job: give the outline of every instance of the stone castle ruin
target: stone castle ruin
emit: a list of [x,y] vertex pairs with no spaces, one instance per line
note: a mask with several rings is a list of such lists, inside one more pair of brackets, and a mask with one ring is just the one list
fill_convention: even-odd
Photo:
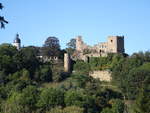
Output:
[[[71,57],[73,60],[77,60],[77,59],[81,60],[88,61],[88,58],[93,57],[103,57],[107,56],[110,53],[123,53],[125,52],[124,45],[124,36],[109,36],[107,40],[107,42],[102,42],[97,44],[93,46],[90,46],[84,43],[81,36],[78,36],[76,39],[76,50],[72,56],[71,56],[67,53],[64,54],[64,72],[70,73],[71,71]],[[111,72],[110,72],[106,70],[101,71],[99,70],[100,71],[95,71],[89,72],[89,76],[91,76],[100,80],[101,81],[106,81],[110,82],[111,80]],[[19,50],[21,47],[21,41],[19,37],[19,34],[17,34],[13,43],[14,46]],[[43,62],[48,61],[54,60],[58,61],[60,64],[60,62],[57,57],[54,57],[52,60],[51,57],[49,59],[45,58],[47,57],[43,58],[43,56],[36,56],[40,58],[40,59],[45,59],[41,61],[45,61]]]
[[124,36],[110,36],[108,37],[107,42],[102,42],[95,45],[94,46],[90,46],[84,43],[81,36],[78,36],[76,39],[76,51],[73,56],[74,60],[75,59],[87,60],[87,58],[92,57],[98,57],[102,56],[103,57],[108,55],[108,53],[123,53],[125,52],[124,45]]

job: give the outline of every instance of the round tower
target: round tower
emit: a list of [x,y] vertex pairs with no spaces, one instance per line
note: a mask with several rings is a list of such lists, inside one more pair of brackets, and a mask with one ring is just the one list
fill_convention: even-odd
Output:
[[19,50],[21,47],[21,41],[19,37],[19,34],[16,34],[16,36],[14,40],[13,45],[14,46]]
[[65,53],[64,56],[64,71],[66,72],[70,72],[70,66],[71,68],[70,64],[71,66],[70,61],[70,55],[67,53]]

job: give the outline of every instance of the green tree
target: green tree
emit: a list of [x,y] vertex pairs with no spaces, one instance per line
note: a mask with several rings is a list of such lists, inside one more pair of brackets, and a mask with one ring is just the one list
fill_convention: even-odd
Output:
[[137,53],[132,53],[134,54],[130,56],[133,58],[135,58],[141,60],[141,62],[145,63],[146,62],[150,62],[150,51],[146,51],[145,53],[141,51]]
[[76,39],[72,38],[74,39],[69,40],[71,41],[66,44],[68,48],[76,49]]
[[142,88],[139,93],[136,99],[135,104],[135,108],[134,109],[135,113],[149,113],[150,111],[150,106],[149,108],[150,104],[150,99],[149,101],[150,97],[150,93],[147,88]]
[[36,72],[35,70],[34,78],[35,80],[42,83],[47,82],[53,81],[52,80],[52,71],[50,66],[48,65],[42,65],[44,66],[40,66],[40,68],[37,68]]
[[72,77],[72,81],[76,81],[75,82],[78,88],[79,87],[84,88],[85,87],[87,82],[91,80],[91,77],[90,77],[86,75],[80,75],[76,74],[71,76]]
[[140,59],[134,58],[124,58],[117,63],[119,64],[114,65],[112,71],[112,80],[121,90],[125,95],[128,98],[133,98],[131,97],[133,92],[132,91],[131,95],[129,94],[131,90],[133,91],[129,85],[131,83],[132,85],[131,79],[135,79],[134,78],[132,75],[134,74],[131,75],[131,71],[133,72],[134,73],[134,71],[133,71],[132,70],[136,70],[135,69],[138,67],[142,65],[142,63]]
[[103,109],[101,113],[124,113],[124,104],[121,100],[117,99],[113,100],[111,100],[112,106],[111,104],[111,108],[106,107],[106,108]]
[[67,107],[66,107],[63,109],[59,107],[54,108],[49,111],[45,112],[48,113],[84,113],[84,109],[76,106],[69,106]]
[[64,106],[64,92],[58,89],[54,89],[50,88],[52,89],[43,89],[43,90],[40,95],[39,101],[38,101],[37,105],[39,108],[48,110],[54,107],[59,106]]
[[81,107],[83,106],[83,100],[84,102],[83,98],[83,94],[82,93],[78,91],[78,92],[74,90],[70,90],[66,92],[65,95],[65,104],[68,106],[72,106],[73,105]]
[[10,96],[4,104],[2,110],[3,112],[1,113],[31,113],[36,109],[35,104],[37,103],[38,93],[37,88],[33,86],[29,86],[25,88],[25,90],[24,88],[22,92],[17,92],[13,91]]
[[76,106],[69,106],[65,108],[64,108],[63,112],[66,113],[84,113],[84,109]]
[[89,63],[82,61],[75,61],[77,62],[73,65],[75,66],[73,67],[76,72],[81,75],[83,75],[81,74],[85,75],[83,74],[88,75],[90,70],[90,66]]
[[4,71],[0,71],[0,84],[5,84],[7,81],[7,77],[5,72]]
[[25,108],[23,108],[23,106],[21,104],[21,94],[19,93],[13,92],[13,94],[9,97],[5,103],[2,108],[2,113],[20,113],[24,112],[25,113],[24,110],[25,112]]
[[28,70],[24,69],[23,68],[22,73],[21,79],[27,81],[31,79],[30,76],[30,74]]
[[1,45],[0,46],[0,71],[3,71],[7,74],[15,72],[16,70],[15,64],[12,57],[17,53],[17,49],[11,45],[9,44],[3,44]]
[[58,38],[54,37],[48,37],[45,42],[41,50],[42,51],[42,55],[45,56],[49,57],[60,56],[60,47]]
[[60,48],[59,41],[57,37],[48,37],[45,42],[44,47],[56,48],[59,49]]
[[112,109],[113,112],[111,113],[123,113],[124,111],[124,102],[123,104],[122,100],[116,99],[117,100],[113,100]]
[[25,68],[26,69],[29,71],[31,76],[29,77],[32,78],[33,78],[34,73],[37,67],[38,69],[39,65],[39,61],[36,56],[36,53],[32,47],[26,47],[24,48],[23,48],[18,52],[16,56],[14,56],[14,61],[16,65],[17,68],[18,66],[18,70]]
[[137,95],[139,91],[139,89],[143,88],[142,87],[147,85],[147,87],[150,87],[149,83],[150,81],[150,63],[146,63],[141,66],[137,68],[131,70],[127,77],[127,81],[126,79],[127,83],[126,86],[127,92],[127,96],[128,94],[129,98],[134,99],[135,99],[135,98]]
[[0,47],[0,55],[4,55],[11,56],[15,55],[17,53],[17,49],[13,46],[11,44],[3,43],[5,44],[1,44]]
[[71,56],[73,54],[76,48],[76,39],[72,38],[74,39],[69,40],[71,41],[66,44],[67,48],[66,47],[67,54],[68,52]]
[[24,107],[29,109],[28,113],[30,113],[36,109],[36,104],[38,100],[38,91],[36,87],[34,86],[28,86],[24,89],[23,90],[21,94],[21,105]]
[[104,108],[101,113],[113,113],[112,109],[111,109],[107,107],[108,108]]
[[96,104],[95,100],[96,100],[94,96],[86,94],[85,90],[81,90],[77,89],[79,90],[70,90],[65,93],[65,102],[66,106],[77,106],[84,109],[84,112],[89,113],[97,113],[99,110],[98,106]]
[[55,108],[50,109],[52,110],[46,111],[46,113],[64,113],[63,109],[59,107],[55,107]]

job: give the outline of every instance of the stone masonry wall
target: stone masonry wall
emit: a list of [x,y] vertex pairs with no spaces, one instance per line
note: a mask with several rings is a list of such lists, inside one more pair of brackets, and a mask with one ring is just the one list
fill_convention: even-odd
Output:
[[[77,52],[79,57],[77,58],[83,60],[85,59],[83,58],[90,57],[94,57],[107,56],[108,53],[123,53],[125,52],[124,47],[124,36],[109,36],[107,40],[107,42],[102,42],[97,44],[93,46],[90,46],[85,43],[83,42],[85,41],[83,41],[81,36],[78,36],[76,39],[76,52],[77,50],[76,54]],[[86,53],[85,55],[85,51],[89,50],[88,51],[90,52],[86,52]]]
[[93,77],[94,78],[96,78],[100,80],[101,81],[105,81],[110,82],[112,78],[111,76],[111,72],[109,71],[105,71],[107,70],[103,71],[94,71],[89,73],[89,75]]

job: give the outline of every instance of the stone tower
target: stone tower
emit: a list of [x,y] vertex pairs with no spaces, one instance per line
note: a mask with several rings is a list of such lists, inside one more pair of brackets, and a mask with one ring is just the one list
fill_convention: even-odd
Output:
[[108,49],[107,47],[108,50],[106,50],[110,53],[124,53],[125,52],[124,45],[124,36],[109,36],[108,39],[108,43],[107,41],[108,45]]
[[71,62],[70,55],[67,53],[65,53],[64,56],[64,71],[66,72],[70,72],[71,64],[70,60]]
[[82,37],[81,36],[77,36],[76,41],[76,50],[78,51],[82,51],[83,49],[83,44]]
[[19,37],[19,34],[16,34],[16,36],[14,40],[13,45],[14,46],[19,50],[21,47],[21,41]]

